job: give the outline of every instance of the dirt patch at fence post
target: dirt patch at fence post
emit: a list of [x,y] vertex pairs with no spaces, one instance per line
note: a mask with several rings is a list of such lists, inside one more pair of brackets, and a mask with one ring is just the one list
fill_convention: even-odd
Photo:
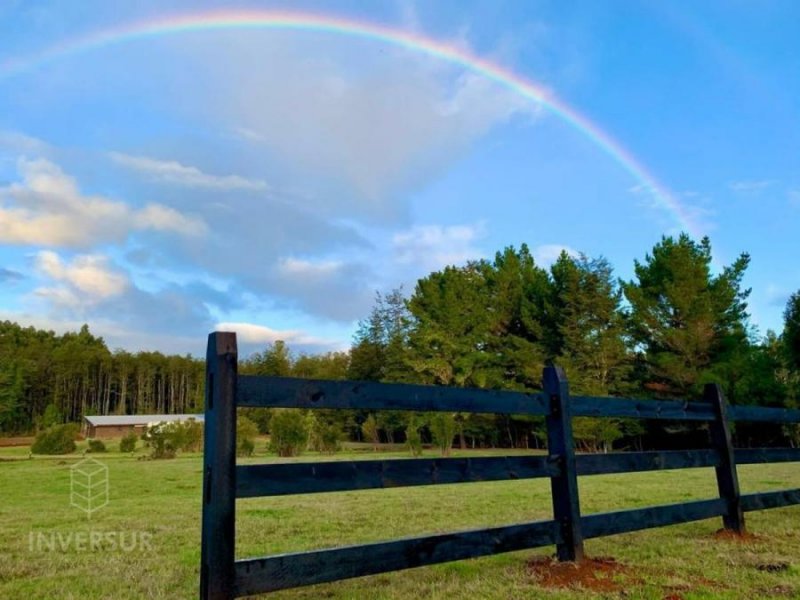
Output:
[[609,557],[587,558],[579,562],[560,562],[550,557],[541,557],[528,561],[527,566],[528,571],[542,587],[555,588],[581,588],[601,592],[614,592],[619,591],[633,584],[641,583],[641,580],[632,576],[630,568]]
[[752,543],[764,541],[764,537],[747,532],[741,534],[725,529],[719,529],[713,534],[713,538],[717,540],[741,543]]

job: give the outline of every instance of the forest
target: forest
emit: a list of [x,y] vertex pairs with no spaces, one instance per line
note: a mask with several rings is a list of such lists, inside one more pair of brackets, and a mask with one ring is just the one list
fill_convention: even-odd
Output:
[[[436,385],[535,391],[539,389],[542,367],[553,362],[565,368],[573,393],[606,396],[698,399],[706,382],[720,383],[730,403],[797,408],[800,394],[800,293],[792,294],[785,308],[783,330],[760,335],[750,323],[746,305],[750,291],[741,285],[750,260],[744,253],[728,266],[714,267],[709,238],[697,241],[684,234],[661,239],[634,267],[633,280],[619,280],[607,259],[563,254],[547,269],[538,266],[527,246],[505,248],[492,258],[447,267],[420,279],[408,297],[401,288],[376,296],[373,308],[360,323],[349,351],[313,355],[295,353],[281,340],[240,361],[240,373],[335,379],[341,378]],[[0,325],[0,433],[29,433],[57,421],[76,421],[86,414],[115,414],[197,412],[202,411],[204,360],[151,352],[112,351],[86,327],[61,335],[3,321]],[[575,420],[575,437],[584,450],[698,446],[705,433],[691,425],[583,418]],[[500,415],[453,415],[454,437],[464,447],[536,447],[542,444],[542,424],[538,419]],[[429,417],[387,411],[371,417],[374,441],[403,442],[410,420],[419,425],[423,438],[432,439]],[[735,432],[739,445],[800,443],[797,428],[741,425]],[[329,411],[319,416],[350,440],[362,440],[370,415],[359,411]],[[269,428],[269,411],[249,414],[265,433]]]

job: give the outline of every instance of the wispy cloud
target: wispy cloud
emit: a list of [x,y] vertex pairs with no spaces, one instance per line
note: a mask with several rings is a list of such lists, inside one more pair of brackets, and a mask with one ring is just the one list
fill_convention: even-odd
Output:
[[460,265],[471,259],[479,259],[486,253],[478,247],[477,242],[485,236],[485,226],[482,222],[477,224],[444,226],[440,225],[417,225],[408,230],[395,233],[392,239],[392,244],[395,261],[402,265],[413,265],[427,271],[437,270],[449,265]]
[[[640,184],[628,188],[628,192],[640,198],[642,206],[666,216],[668,211],[671,222],[669,227],[665,218],[664,223],[669,234],[679,234],[682,228],[694,235],[704,235],[716,229],[716,224],[714,220],[716,213],[712,206],[710,198],[694,190],[688,190],[672,196],[672,205],[666,205],[660,195],[650,185]],[[674,226],[676,216],[680,222],[679,226]]]
[[773,179],[764,179],[760,180],[742,180],[730,182],[728,185],[729,189],[738,193],[755,193],[760,192],[768,188],[777,183],[777,181]]
[[247,178],[237,175],[214,175],[205,172],[196,167],[186,165],[174,160],[161,160],[143,156],[136,156],[118,152],[110,152],[109,155],[115,163],[143,174],[150,179],[154,181],[187,187],[215,189],[220,190],[242,190],[261,191],[269,189],[267,184],[264,180]]
[[330,347],[338,347],[341,343],[337,340],[327,339],[311,335],[306,332],[298,330],[281,330],[262,325],[244,322],[220,322],[215,327],[215,331],[232,331],[236,333],[239,341],[250,344],[264,344],[273,343],[280,340],[290,344]]

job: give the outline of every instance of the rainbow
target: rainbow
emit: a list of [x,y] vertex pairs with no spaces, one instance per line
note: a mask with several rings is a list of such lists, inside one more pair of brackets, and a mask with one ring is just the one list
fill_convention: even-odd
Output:
[[690,216],[681,204],[634,156],[608,134],[582,114],[559,99],[541,85],[516,74],[508,69],[475,55],[464,49],[413,33],[373,23],[311,13],[259,10],[224,10],[170,16],[152,20],[135,22],[98,31],[51,46],[35,54],[0,63],[0,81],[29,71],[70,55],[86,52],[111,45],[157,36],[225,29],[257,29],[290,30],[342,35],[371,40],[426,54],[479,74],[540,105],[564,121],[591,141],[635,178],[639,190],[650,193],[657,202],[672,215],[682,229],[699,238]]

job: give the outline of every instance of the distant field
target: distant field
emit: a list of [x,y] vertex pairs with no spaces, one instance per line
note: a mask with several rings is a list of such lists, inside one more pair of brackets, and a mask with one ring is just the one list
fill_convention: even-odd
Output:
[[[85,599],[194,598],[197,594],[201,474],[201,456],[187,455],[168,461],[150,461],[112,451],[97,456],[109,469],[109,504],[90,517],[70,504],[70,468],[82,455],[28,459],[28,448],[0,448],[0,598],[51,599]],[[553,553],[551,547],[275,593],[270,598],[532,598],[576,599],[589,598],[800,598],[800,506],[748,514],[748,527],[756,536],[743,542],[715,538],[718,519],[587,541],[588,554],[595,557],[613,557],[622,567],[609,577],[607,592],[542,588],[526,561]],[[238,502],[238,558],[492,525],[550,517],[549,481],[545,480],[437,486],[245,500]],[[587,477],[580,480],[584,513],[714,497],[717,489],[711,468],[650,473]],[[740,476],[745,492],[800,486],[800,464],[740,466]],[[372,458],[375,453],[350,451],[334,458]],[[262,439],[256,461],[277,460],[264,454]],[[110,548],[112,542],[136,545],[133,549]],[[103,549],[91,548],[92,534]],[[319,456],[307,455],[299,460],[317,460]],[[396,451],[379,456],[405,456]]]

